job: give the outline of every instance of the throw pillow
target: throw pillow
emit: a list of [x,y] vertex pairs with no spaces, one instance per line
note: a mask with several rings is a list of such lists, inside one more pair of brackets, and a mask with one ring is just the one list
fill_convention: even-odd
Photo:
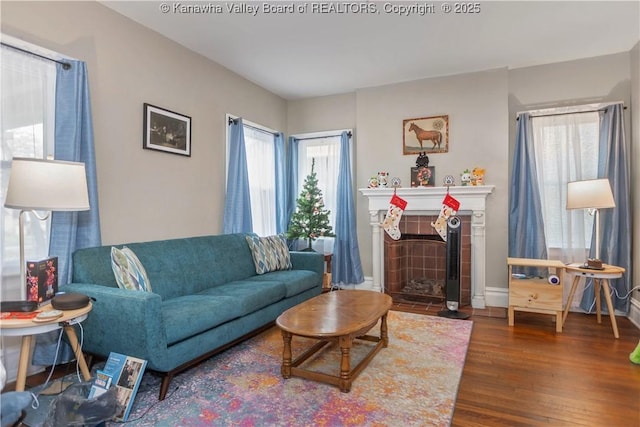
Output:
[[262,274],[273,271],[282,270],[287,270],[292,268],[290,255],[285,236],[282,234],[264,237],[260,237],[254,234],[245,236],[251,251],[257,274]]
[[111,248],[111,262],[116,281],[119,288],[130,290],[138,290],[151,292],[151,285],[145,269],[133,251],[125,246],[121,249],[114,247]]

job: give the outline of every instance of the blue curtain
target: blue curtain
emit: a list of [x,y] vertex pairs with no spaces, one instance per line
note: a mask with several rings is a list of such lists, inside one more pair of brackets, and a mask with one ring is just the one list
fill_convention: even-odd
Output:
[[[294,137],[289,137],[288,143],[287,168],[287,178],[286,189],[287,193],[286,197],[286,222],[285,231],[288,227],[288,225],[295,211],[297,196],[296,191],[298,183],[298,156],[299,148],[298,144],[299,140]],[[288,240],[290,250],[295,249],[297,239],[293,240]]]
[[288,192],[286,212],[287,218],[287,225],[295,212],[297,196],[296,191],[298,183],[298,156],[299,148],[298,144],[299,140],[294,137],[289,137],[287,163],[287,192]]
[[276,210],[276,233],[283,233],[287,230],[289,219],[287,208],[287,185],[285,149],[285,141],[283,132],[279,132],[274,135],[275,165],[275,178],[276,182],[275,188]]
[[[545,238],[541,203],[537,175],[530,114],[524,113],[518,115],[516,140],[512,168],[512,176],[509,199],[509,257],[515,257],[541,259],[547,259],[546,242]],[[525,274],[539,274],[535,269],[524,269]]]
[[229,160],[226,193],[224,210],[223,229],[223,234],[240,233],[250,233],[253,229],[252,223],[250,195],[243,122],[241,117],[230,122]]
[[351,173],[350,144],[350,136],[346,131],[341,133],[340,154],[336,214],[335,238],[332,265],[332,283],[343,285],[358,284],[364,282],[364,277],[360,257],[356,229],[356,214]]
[[[623,105],[618,103],[609,106],[601,113],[600,122],[598,178],[609,178],[616,206],[615,208],[600,210],[601,237],[600,244],[600,257],[608,264],[624,267],[626,271],[622,278],[609,281],[620,297],[626,296],[631,288],[631,220],[632,216],[629,166],[624,128],[624,116]],[[585,290],[581,303],[581,308],[587,311],[591,310],[595,302],[594,287],[590,286]],[[620,299],[613,295],[614,308],[626,314],[630,309],[630,303],[629,298]],[[595,257],[595,224],[591,248],[590,257]],[[602,311],[608,311],[605,305]]]
[[[77,212],[52,212],[49,254],[58,257],[59,284],[63,285],[71,281],[71,255],[77,249],[101,245],[94,140],[88,78],[86,64],[80,61],[68,61],[72,67],[65,71],[60,64],[57,65],[55,111],[55,159],[60,160],[84,162],[86,171],[90,206],[90,210]],[[32,361],[33,365],[53,365],[59,332],[37,335]],[[63,345],[56,363],[67,363],[75,358],[70,345]]]
[[59,280],[61,284],[71,282],[71,254],[77,249],[101,245],[101,237],[99,215],[95,153],[92,118],[87,70],[85,62],[75,61],[68,61],[71,65],[70,69],[64,70],[60,64],[57,65],[55,110],[55,159],[85,163],[90,206],[90,210],[77,212],[52,212],[49,254],[58,257]]

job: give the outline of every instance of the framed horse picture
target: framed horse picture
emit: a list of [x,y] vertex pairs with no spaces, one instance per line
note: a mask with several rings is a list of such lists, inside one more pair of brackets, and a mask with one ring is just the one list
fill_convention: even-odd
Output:
[[449,146],[449,122],[448,115],[408,119],[403,120],[403,155],[416,155],[422,153],[444,153],[448,152]]

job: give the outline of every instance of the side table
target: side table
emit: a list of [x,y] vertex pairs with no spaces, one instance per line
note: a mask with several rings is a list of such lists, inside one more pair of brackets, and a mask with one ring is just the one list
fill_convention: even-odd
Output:
[[326,269],[323,278],[323,292],[325,292],[331,290],[332,286],[331,281],[332,275],[331,277],[332,269],[331,265],[332,261],[332,254],[325,254],[324,256],[324,260],[326,265]]
[[[16,391],[24,391],[26,382],[27,370],[31,356],[31,347],[34,335],[40,334],[61,329],[66,333],[79,365],[82,375],[87,382],[91,379],[91,375],[78,342],[78,338],[72,325],[79,323],[85,320],[92,309],[92,305],[90,302],[87,306],[79,309],[63,311],[63,315],[48,322],[34,322],[33,319],[0,319],[0,329],[3,336],[22,336],[20,355],[16,383]],[[49,305],[41,309],[41,311],[46,311],[54,309]]]
[[565,266],[566,272],[574,276],[572,285],[563,315],[563,325],[566,320],[576,289],[581,279],[584,278],[586,284],[586,279],[590,278],[594,279],[596,309],[597,321],[600,325],[602,321],[601,316],[601,301],[600,292],[602,286],[604,294],[611,321],[614,337],[619,339],[619,334],[613,306],[610,293],[610,285],[609,280],[622,277],[625,270],[623,267],[603,264],[603,269],[599,270],[584,268],[583,264],[576,263]]

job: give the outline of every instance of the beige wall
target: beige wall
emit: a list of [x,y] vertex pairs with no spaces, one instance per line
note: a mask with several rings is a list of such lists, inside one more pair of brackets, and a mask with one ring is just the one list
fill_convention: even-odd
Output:
[[[95,2],[10,2],[2,1],[2,31],[7,34],[87,62],[92,102],[98,178],[100,213],[103,243],[108,244],[217,233],[221,232],[225,182],[225,113],[232,113],[272,128],[286,130],[286,101],[214,63],[147,29]],[[186,157],[142,149],[142,115],[145,102],[187,115],[192,117],[192,157]]]
[[317,132],[342,129],[353,129],[357,132],[356,125],[356,97],[355,93],[349,93],[330,96],[319,97],[305,100],[288,101],[287,105],[287,113],[288,135],[293,135],[302,133]]

